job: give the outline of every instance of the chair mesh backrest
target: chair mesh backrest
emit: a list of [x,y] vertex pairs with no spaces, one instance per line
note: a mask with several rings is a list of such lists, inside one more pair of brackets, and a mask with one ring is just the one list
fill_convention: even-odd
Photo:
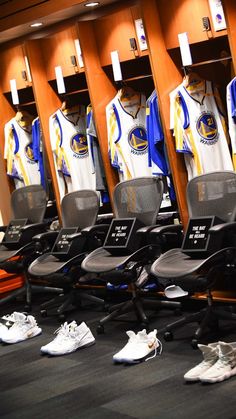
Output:
[[62,223],[63,227],[78,227],[82,229],[91,225],[94,225],[96,221],[99,209],[99,198],[97,192],[93,190],[80,190],[69,193],[63,197],[61,204],[62,214]]
[[150,225],[155,224],[162,200],[163,192],[163,183],[160,178],[148,177],[141,177],[121,182],[114,188],[114,207],[115,217],[120,218],[136,218],[145,225]]
[[236,173],[229,171],[218,171],[198,176],[189,181],[187,188],[187,198],[189,214],[189,217],[212,216],[217,216],[224,221],[231,221],[235,220],[236,214]]
[[43,221],[47,205],[47,200],[46,193],[44,189],[41,185],[30,185],[15,190],[12,192],[11,199],[11,204],[12,216],[14,219],[27,218],[30,223],[35,223]]

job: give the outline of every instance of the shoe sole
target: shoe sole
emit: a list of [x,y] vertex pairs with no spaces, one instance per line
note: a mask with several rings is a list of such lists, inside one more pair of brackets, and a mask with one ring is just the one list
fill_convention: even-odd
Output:
[[25,337],[27,338],[23,338],[16,340],[10,340],[2,339],[2,342],[5,343],[10,344],[19,343],[19,342],[27,340],[37,336],[42,333],[42,329],[38,328],[37,331],[33,332],[33,334],[29,336]]
[[235,368],[219,377],[213,378],[203,378],[205,377],[200,378],[200,381],[203,383],[212,383],[221,382],[227,379],[228,379],[233,376],[236,375],[236,366]]
[[131,359],[123,358],[119,360],[114,360],[113,358],[113,362],[116,363],[133,364],[137,364],[143,362],[150,357],[150,358],[155,354],[155,350],[154,350],[142,358],[137,359],[135,360],[136,359]]
[[78,350],[87,348],[94,345],[96,342],[96,340],[93,341],[88,343],[73,350],[68,352],[61,353],[49,351],[41,351],[42,356],[43,355],[56,356],[60,356],[69,354],[77,351]]

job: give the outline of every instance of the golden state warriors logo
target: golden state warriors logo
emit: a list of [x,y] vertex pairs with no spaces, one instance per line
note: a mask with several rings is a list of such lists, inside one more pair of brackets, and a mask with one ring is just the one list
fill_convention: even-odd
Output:
[[71,140],[71,148],[73,152],[74,152],[76,157],[81,157],[85,156],[88,152],[88,147],[86,135],[79,133],[78,133],[74,135]]
[[201,115],[198,119],[196,125],[197,131],[198,133],[204,141],[200,140],[206,144],[211,144],[216,142],[217,140],[218,129],[217,125],[216,120],[213,114],[209,112],[205,112],[201,114]]
[[128,137],[128,142],[132,150],[130,150],[136,154],[142,154],[144,151],[145,153],[148,146],[146,130],[142,127],[136,127],[129,132]]
[[25,150],[25,154],[28,160],[32,161],[33,163],[34,159],[33,148],[32,143],[28,143],[30,144],[26,145]]

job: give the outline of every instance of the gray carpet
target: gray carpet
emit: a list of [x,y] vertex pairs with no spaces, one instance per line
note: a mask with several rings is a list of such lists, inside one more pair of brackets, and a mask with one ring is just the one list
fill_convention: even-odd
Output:
[[[202,359],[199,350],[193,350],[190,344],[190,337],[196,325],[189,325],[175,333],[175,339],[171,342],[165,342],[163,336],[159,336],[163,344],[163,353],[155,358],[134,366],[116,365],[112,364],[112,355],[124,346],[127,341],[126,330],[139,330],[132,315],[125,317],[124,321],[114,321],[106,325],[104,335],[96,335],[97,320],[105,314],[95,307],[84,308],[69,315],[69,320],[85,321],[96,337],[96,344],[89,348],[78,351],[72,354],[58,357],[41,356],[40,347],[53,339],[53,333],[61,325],[55,317],[42,318],[39,312],[38,300],[32,311],[43,331],[41,335],[26,341],[12,345],[0,344],[0,363],[1,367],[0,384],[0,419],[37,419],[58,419],[67,418],[93,419],[97,418],[106,419],[114,418],[119,419],[133,418],[144,419],[198,419],[203,418],[236,419],[236,376],[219,384],[205,385],[200,383],[186,384],[183,379],[184,373]],[[161,310],[151,324],[151,329],[157,328],[175,318],[172,313]],[[1,306],[0,311],[1,316],[14,310],[23,311],[23,304],[19,302],[15,304]],[[228,342],[236,340],[236,333],[232,331],[222,339]]]

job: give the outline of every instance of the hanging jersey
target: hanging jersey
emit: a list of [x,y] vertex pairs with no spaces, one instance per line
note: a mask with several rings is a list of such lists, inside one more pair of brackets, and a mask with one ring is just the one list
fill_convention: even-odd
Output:
[[220,109],[218,92],[213,87],[211,81],[205,81],[198,86],[198,90],[188,91],[183,85],[179,88],[175,103],[175,115],[174,132],[177,152],[184,152],[186,166],[188,173],[188,179],[204,173],[220,170],[233,170],[233,166],[227,140],[227,133],[225,121],[222,111]]
[[79,106],[71,113],[64,114],[60,109],[54,114],[54,122],[53,126],[55,131],[55,139],[52,144],[57,156],[57,160],[58,170],[62,172],[64,176],[68,177],[67,180],[68,191],[73,191],[83,189],[95,189],[96,185],[95,173],[93,171],[89,154],[86,133],[86,118],[84,106]]
[[146,122],[147,132],[148,146],[149,166],[152,167],[152,175],[167,175],[169,174],[167,162],[167,157],[165,152],[164,141],[164,134],[162,128],[159,112],[158,101],[156,92],[154,91],[147,101],[146,108]]
[[38,162],[35,161],[33,151],[32,137],[31,126],[21,126],[18,121],[13,117],[5,126],[4,130],[5,138],[4,157],[7,161],[7,174],[17,180],[16,187],[26,186],[34,184],[40,184],[40,176]]
[[234,169],[236,169],[236,76],[227,86],[226,91],[226,95],[227,109],[228,119],[229,133],[231,141],[232,150],[233,158]]
[[110,152],[111,164],[119,170],[122,175],[122,179],[125,180],[141,176],[150,176],[152,171],[148,164],[148,145],[146,127],[146,99],[144,94],[139,94],[139,99],[132,103],[121,101],[118,94],[117,94],[113,101],[106,107],[108,134],[109,148]]
[[42,129],[41,131],[39,116],[32,121],[32,136],[33,152],[35,161],[37,161],[39,166],[40,178],[41,183],[45,190],[46,188],[46,180],[44,163],[43,154]]
[[93,112],[91,105],[89,105],[86,110],[86,118],[87,132],[87,136],[89,151],[89,155],[91,156],[92,164],[96,177],[96,191],[106,191],[105,180],[105,173],[102,159],[98,141],[97,136],[96,128],[94,123]]
[[55,171],[60,198],[61,201],[62,199],[66,193],[66,186],[64,176],[61,170],[61,165],[62,157],[61,159],[60,140],[61,136],[60,131],[60,129],[54,114],[50,116],[49,121],[49,126],[50,140],[51,146],[53,153],[53,159],[54,163]]

